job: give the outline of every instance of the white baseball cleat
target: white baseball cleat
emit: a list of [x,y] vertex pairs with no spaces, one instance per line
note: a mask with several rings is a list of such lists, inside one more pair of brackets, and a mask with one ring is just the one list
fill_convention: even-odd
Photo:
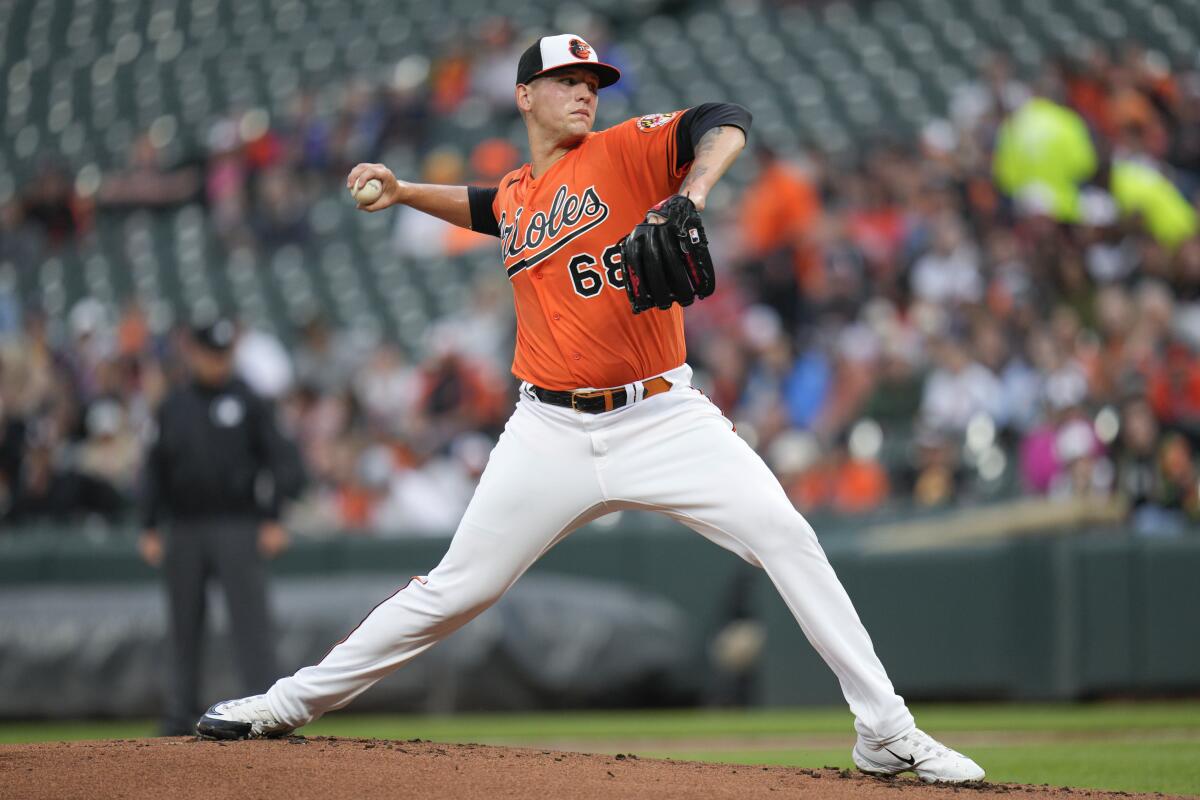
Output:
[[860,770],[869,774],[889,776],[912,770],[923,781],[930,783],[959,783],[983,780],[985,774],[983,769],[969,757],[947,747],[919,729],[915,728],[903,736],[880,746],[868,745],[860,736],[853,749],[852,754],[854,762]]
[[201,737],[215,739],[275,738],[287,735],[294,728],[277,719],[268,704],[264,694],[225,701],[214,704],[196,723],[196,733]]

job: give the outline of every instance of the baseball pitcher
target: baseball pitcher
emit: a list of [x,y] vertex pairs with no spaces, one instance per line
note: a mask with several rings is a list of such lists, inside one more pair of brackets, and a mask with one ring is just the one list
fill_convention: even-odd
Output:
[[495,188],[419,185],[399,180],[381,164],[358,164],[347,177],[348,188],[379,180],[383,192],[362,209],[371,213],[400,203],[498,238],[503,266],[512,285],[518,326],[512,371],[520,381],[519,399],[441,564],[382,602],[319,663],[277,681],[266,694],[216,704],[198,721],[197,733],[218,739],[283,735],[351,702],[371,685],[452,633],[495,602],[540,556],[577,528],[614,510],[643,509],[664,513],[767,572],[813,646],[836,675],[857,722],[853,760],[865,772],[889,775],[911,770],[926,781],[978,781],[985,773],[975,762],[923,733],[895,691],[854,609],[807,521],[793,507],[773,474],[714,405],[691,385],[685,350],[682,307],[713,292],[714,275],[701,218],[707,195],[745,145],[751,115],[737,104],[711,104],[635,118],[594,133],[599,90],[619,80],[619,70],[601,62],[583,37],[565,34],[540,38],[521,56],[514,98],[528,130],[530,162],[505,176]]

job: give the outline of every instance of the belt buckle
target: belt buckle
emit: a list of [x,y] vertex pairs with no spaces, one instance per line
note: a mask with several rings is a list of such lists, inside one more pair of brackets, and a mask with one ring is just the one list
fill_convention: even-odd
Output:
[[594,390],[596,391],[584,392],[571,392],[571,409],[577,413],[587,413],[576,406],[576,398],[590,399],[597,396],[603,396],[606,390]]

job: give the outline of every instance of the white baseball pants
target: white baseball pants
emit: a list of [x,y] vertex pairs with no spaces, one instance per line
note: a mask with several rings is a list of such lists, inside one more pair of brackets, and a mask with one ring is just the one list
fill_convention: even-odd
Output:
[[[415,579],[382,603],[319,663],[277,681],[267,694],[268,704],[281,721],[299,727],[347,704],[380,679],[443,639],[494,603],[544,553],[578,527],[612,511],[635,508],[662,512],[766,571],[813,646],[837,676],[860,735],[872,742],[887,742],[914,727],[913,717],[893,688],[865,630],[806,519],[795,509],[767,465],[732,429],[732,425],[708,399],[690,385],[691,368],[685,364],[664,374],[673,389],[604,414],[587,414],[539,402],[525,386],[443,560],[427,577]],[[640,383],[628,387],[640,396]]]

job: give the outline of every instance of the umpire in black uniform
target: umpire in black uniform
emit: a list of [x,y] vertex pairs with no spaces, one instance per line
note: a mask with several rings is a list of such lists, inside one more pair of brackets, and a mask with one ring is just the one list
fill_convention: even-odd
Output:
[[231,320],[220,319],[193,329],[184,349],[191,381],[170,391],[157,412],[157,434],[146,458],[143,529],[138,548],[144,560],[163,571],[169,611],[168,699],[161,733],[168,735],[192,734],[194,720],[205,705],[198,700],[207,582],[215,576],[222,585],[230,616],[234,658],[246,695],[264,691],[276,679],[264,564],[287,547],[289,537],[279,521],[280,500],[299,492],[303,476],[296,450],[279,432],[271,405],[233,375],[233,348],[237,331]]

